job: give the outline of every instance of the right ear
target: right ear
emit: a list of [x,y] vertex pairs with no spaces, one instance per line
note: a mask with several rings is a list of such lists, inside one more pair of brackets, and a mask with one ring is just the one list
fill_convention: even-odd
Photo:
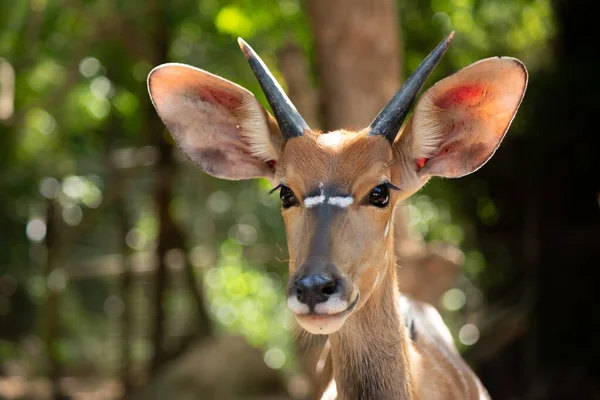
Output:
[[491,158],[503,139],[521,103],[527,86],[528,76],[525,66],[517,59],[506,57],[492,57],[472,64],[435,84],[419,99],[412,117],[394,145],[395,155],[402,168],[402,185],[409,193],[417,190],[432,176],[456,178],[472,173],[482,166]]
[[220,178],[232,180],[246,179],[260,177],[273,178],[277,161],[280,157],[284,140],[274,119],[260,104],[251,92],[242,87],[208,72],[184,64],[164,64],[151,71],[148,77],[148,89],[155,108],[179,147],[195,164],[208,174]]

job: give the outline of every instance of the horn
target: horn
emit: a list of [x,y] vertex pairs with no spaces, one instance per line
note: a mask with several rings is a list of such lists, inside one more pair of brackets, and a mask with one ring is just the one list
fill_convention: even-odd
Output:
[[454,32],[451,32],[425,59],[413,73],[408,78],[403,85],[372,122],[370,125],[371,129],[368,135],[372,136],[377,135],[385,136],[392,145],[415,99],[426,80],[448,48],[454,36]]
[[309,130],[309,127],[261,59],[257,54],[242,38],[238,38],[238,43],[262,89],[278,123],[282,133],[286,141],[292,138],[302,136],[305,130]]

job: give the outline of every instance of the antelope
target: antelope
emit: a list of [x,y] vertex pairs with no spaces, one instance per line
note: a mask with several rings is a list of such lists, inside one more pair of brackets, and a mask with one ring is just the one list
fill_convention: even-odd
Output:
[[286,290],[288,307],[301,327],[310,334],[328,335],[334,378],[323,398],[354,399],[488,399],[489,395],[477,377],[456,350],[450,332],[433,306],[413,300],[399,292],[396,282],[396,266],[394,246],[394,218],[396,206],[418,190],[433,176],[457,178],[476,171],[489,160],[505,136],[525,93],[528,77],[525,66],[517,59],[508,57],[483,59],[436,83],[419,98],[410,117],[409,112],[424,83],[449,46],[454,34],[450,33],[425,59],[367,128],[356,131],[342,129],[326,133],[309,128],[264,63],[250,46],[240,38],[238,42],[272,109],[273,117],[248,90],[211,73],[183,64],[163,64],[152,70],[148,78],[149,93],[157,112],[181,150],[201,169],[214,177],[232,180],[266,177],[279,193],[288,243],[290,278]]

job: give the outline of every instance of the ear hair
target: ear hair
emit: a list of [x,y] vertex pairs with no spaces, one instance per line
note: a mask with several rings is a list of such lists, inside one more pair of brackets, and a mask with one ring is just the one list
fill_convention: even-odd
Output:
[[446,127],[439,116],[443,111],[440,107],[437,107],[429,96],[424,96],[421,100],[419,106],[421,112],[415,116],[414,123],[414,131],[423,132],[426,134],[418,135],[412,134],[412,142],[411,151],[415,159],[423,158],[428,159],[434,156],[443,140],[444,130]]
[[271,160],[278,161],[279,157],[279,153],[275,146],[281,147],[283,140],[278,143],[273,143],[274,138],[264,134],[265,128],[268,128],[266,120],[270,117],[266,111],[262,108],[254,97],[244,97],[241,106],[235,112],[239,116],[240,126],[240,132],[242,137],[249,145],[252,155],[266,162]]
[[527,85],[527,70],[521,62],[513,58],[501,58],[495,57],[479,61],[438,82],[423,94],[416,105],[412,116],[394,144],[395,156],[401,167],[402,183],[403,188],[418,188],[432,176],[455,178],[474,172],[490,159],[500,144],[519,107]]
[[[398,136],[398,138],[393,147],[395,153],[395,157],[398,161],[402,170],[403,178],[400,183],[403,190],[416,187],[422,184],[421,180],[415,167],[415,159],[429,159],[434,156],[443,140],[443,135],[445,127],[441,119],[437,117],[443,110],[435,105],[430,97],[424,96],[420,99],[419,105],[421,112],[419,116],[413,114]],[[426,133],[421,135],[415,134],[416,131]]]
[[150,95],[159,115],[180,148],[196,165],[209,174],[220,178],[234,180],[261,177],[272,178],[275,171],[274,165],[268,161],[277,161],[283,144],[279,128],[250,91],[234,83],[200,69],[181,64],[165,64],[154,69],[147,78]]
[[[392,148],[393,156],[396,161],[395,163],[400,169],[402,177],[398,185],[407,196],[417,190],[423,183],[421,177],[419,177],[418,171],[415,167],[415,158],[422,158],[426,159],[431,157],[435,152],[437,148],[436,146],[442,139],[435,140],[431,139],[426,135],[419,137],[414,134],[414,116],[411,116],[409,120],[403,127],[397,137]],[[416,157],[412,154],[420,155]]]

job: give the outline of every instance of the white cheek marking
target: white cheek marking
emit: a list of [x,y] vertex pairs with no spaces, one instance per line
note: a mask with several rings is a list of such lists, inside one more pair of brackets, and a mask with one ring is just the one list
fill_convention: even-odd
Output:
[[353,202],[354,201],[352,196],[343,197],[339,196],[335,196],[337,197],[332,197],[328,198],[328,204],[339,207],[344,208],[346,208],[350,206]]
[[389,232],[390,220],[388,220],[388,221],[385,228],[384,233],[384,237],[388,237],[387,236]]
[[320,195],[318,196],[308,197],[304,199],[304,203],[306,208],[310,208],[320,204],[323,204],[325,201],[325,197],[324,195]]
[[377,274],[373,287],[377,287],[380,282],[381,278],[381,274],[380,271],[377,271]]
[[309,313],[309,309],[307,305],[299,301],[296,296],[290,296],[287,300],[287,305],[290,310],[297,314],[307,314]]
[[[322,400],[334,400],[338,398],[337,387],[334,379],[332,379],[329,384],[326,390],[323,394],[322,396]],[[482,396],[482,398],[486,398],[484,397]]]

